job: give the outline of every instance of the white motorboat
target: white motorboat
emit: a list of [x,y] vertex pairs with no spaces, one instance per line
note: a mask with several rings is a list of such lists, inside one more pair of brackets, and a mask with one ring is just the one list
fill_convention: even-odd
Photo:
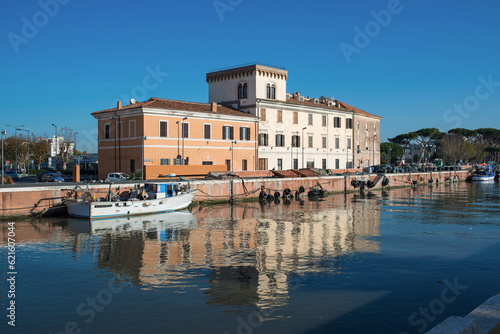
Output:
[[114,197],[110,189],[109,193],[106,200],[96,200],[94,195],[89,191],[84,192],[79,199],[66,199],[68,215],[72,217],[95,219],[100,219],[114,217],[141,215],[175,211],[185,209],[191,204],[198,189],[189,189],[189,184],[185,182],[146,182],[143,188],[134,190],[127,198],[122,198]]

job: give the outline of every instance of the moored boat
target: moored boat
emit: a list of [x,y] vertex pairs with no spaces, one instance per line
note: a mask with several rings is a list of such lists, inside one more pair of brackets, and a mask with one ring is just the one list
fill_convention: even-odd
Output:
[[181,210],[187,208],[191,203],[198,189],[189,189],[189,184],[185,182],[146,182],[143,188],[134,190],[127,198],[119,198],[112,195],[111,190],[105,200],[96,200],[94,195],[89,191],[84,192],[80,198],[66,200],[68,215],[72,217],[95,219],[100,219],[114,217],[131,216],[167,212]]
[[491,166],[481,166],[474,169],[469,177],[470,181],[493,181],[495,178],[495,168]]

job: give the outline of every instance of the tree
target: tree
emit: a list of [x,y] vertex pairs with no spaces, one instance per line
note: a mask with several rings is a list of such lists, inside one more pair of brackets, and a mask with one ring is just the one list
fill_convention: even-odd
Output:
[[443,136],[443,133],[440,132],[439,129],[435,128],[424,128],[417,131],[416,130],[417,138],[416,137],[415,140],[418,144],[420,144],[422,152],[418,161],[420,163],[422,163],[422,160],[425,155],[426,150],[432,142],[439,138]]
[[385,142],[380,144],[381,156],[382,163],[391,165],[397,162],[398,158],[399,157],[403,155],[403,150],[400,145],[393,143],[389,143]]
[[400,167],[402,165],[404,152],[410,143],[418,137],[418,134],[415,132],[410,132],[405,134],[401,134],[395,137],[391,140],[392,142],[401,146],[402,148],[402,152],[400,156],[400,160],[399,165]]
[[73,155],[73,149],[76,138],[76,134],[75,133],[72,129],[68,127],[65,127],[60,130],[59,135],[63,137],[63,141],[60,145],[60,153],[63,164],[64,167],[67,162],[68,162]]
[[48,140],[46,135],[44,136],[33,135],[31,144],[30,149],[30,153],[35,163],[39,165],[47,160],[51,148],[51,144]]

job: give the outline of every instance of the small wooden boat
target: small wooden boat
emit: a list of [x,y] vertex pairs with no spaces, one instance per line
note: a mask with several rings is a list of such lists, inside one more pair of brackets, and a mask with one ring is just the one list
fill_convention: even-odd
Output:
[[159,213],[181,210],[187,208],[191,203],[198,189],[191,190],[187,182],[146,182],[143,188],[134,190],[128,198],[121,198],[113,197],[111,193],[111,188],[106,200],[96,200],[94,195],[89,191],[84,192],[80,198],[76,199],[67,199],[66,203],[69,216],[79,218],[100,219],[112,217],[117,217]]

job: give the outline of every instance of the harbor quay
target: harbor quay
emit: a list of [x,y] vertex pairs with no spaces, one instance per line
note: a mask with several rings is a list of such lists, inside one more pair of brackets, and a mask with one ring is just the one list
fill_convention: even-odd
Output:
[[[261,192],[274,196],[277,191],[282,195],[285,189],[289,189],[292,195],[306,196],[310,189],[321,189],[324,193],[361,192],[359,184],[372,182],[372,187],[367,187],[364,191],[380,190],[384,188],[407,187],[422,185],[426,186],[455,181],[464,181],[468,174],[466,170],[456,171],[430,172],[395,174],[350,174],[330,176],[283,178],[254,178],[246,179],[242,178],[218,180],[204,179],[190,181],[191,188],[199,190],[194,199],[194,204],[238,201],[258,198]],[[40,215],[48,213],[64,213],[63,201],[68,198],[76,198],[88,189],[84,184],[75,185],[61,184],[52,186],[40,185],[31,185],[24,187],[6,187],[0,188],[0,217],[22,217],[30,215]],[[141,186],[141,183],[118,183],[114,184],[102,183],[93,183],[88,185],[89,190],[96,194],[96,198],[105,197],[110,190],[124,197],[137,186]],[[300,192],[301,188],[305,192]]]

